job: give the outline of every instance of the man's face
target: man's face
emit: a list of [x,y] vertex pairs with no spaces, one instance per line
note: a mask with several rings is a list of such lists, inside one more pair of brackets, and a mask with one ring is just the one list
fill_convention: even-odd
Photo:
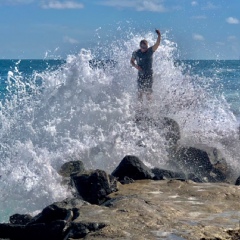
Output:
[[140,46],[141,52],[146,52],[148,48],[149,47],[145,44],[143,43],[142,42]]

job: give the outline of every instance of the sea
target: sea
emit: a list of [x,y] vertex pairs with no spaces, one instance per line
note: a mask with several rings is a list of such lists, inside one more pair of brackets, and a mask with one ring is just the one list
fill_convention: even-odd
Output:
[[[168,155],[166,149],[167,143],[160,128],[151,126],[142,129],[136,124],[135,115],[139,104],[137,100],[137,71],[130,66],[131,53],[137,48],[142,36],[132,35],[123,40],[115,40],[107,46],[98,46],[92,49],[82,49],[75,54],[70,54],[64,59],[18,59],[0,60],[0,206],[0,222],[6,222],[13,213],[29,213],[34,214],[51,203],[72,196],[66,186],[62,183],[62,179],[58,172],[62,164],[68,161],[81,160],[87,169],[102,169],[110,173],[114,170],[125,155],[137,155],[148,167],[163,167],[168,161]],[[240,60],[180,60],[177,44],[164,37],[158,50],[154,53],[153,66],[154,73],[153,98],[151,104],[144,99],[144,105],[148,109],[150,117],[158,121],[166,117],[176,120],[180,128],[181,136],[179,144],[189,146],[202,148],[209,147],[218,149],[229,165],[234,169],[233,178],[240,175],[239,131],[240,113]],[[150,45],[155,43],[155,36],[151,33],[146,33],[145,38],[149,40]],[[136,144],[140,141],[145,143],[141,145]]]

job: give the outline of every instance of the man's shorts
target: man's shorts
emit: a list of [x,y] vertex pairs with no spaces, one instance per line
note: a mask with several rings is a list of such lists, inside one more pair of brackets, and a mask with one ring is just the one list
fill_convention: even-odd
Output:
[[148,75],[138,75],[137,83],[138,85],[138,91],[150,93],[152,93],[153,78],[152,74]]

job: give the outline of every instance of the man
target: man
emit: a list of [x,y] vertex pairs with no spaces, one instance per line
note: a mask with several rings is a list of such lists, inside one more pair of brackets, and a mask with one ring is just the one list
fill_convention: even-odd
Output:
[[131,65],[137,69],[138,71],[138,77],[137,81],[138,87],[138,99],[141,104],[142,104],[143,100],[143,95],[145,92],[147,100],[150,101],[151,99],[152,92],[153,76],[152,64],[153,58],[153,54],[157,49],[160,45],[161,35],[159,30],[156,30],[157,35],[158,35],[156,43],[151,47],[148,47],[148,42],[145,40],[141,40],[140,45],[140,49],[137,50],[133,52],[132,57],[130,61]]

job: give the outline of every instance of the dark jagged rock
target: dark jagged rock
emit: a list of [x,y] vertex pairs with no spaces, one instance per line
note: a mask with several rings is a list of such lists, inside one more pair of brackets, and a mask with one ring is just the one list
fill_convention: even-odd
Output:
[[60,220],[52,222],[49,224],[42,223],[30,225],[25,225],[5,224],[0,224],[0,238],[7,238],[13,240],[34,240],[58,240],[63,238],[63,234],[62,233],[65,226],[65,222],[63,221],[58,221]]
[[240,176],[239,176],[236,181],[235,184],[235,185],[239,186],[240,184]]
[[212,165],[209,159],[208,154],[204,151],[192,147],[186,148],[187,147],[182,147],[181,149],[180,147],[176,153],[177,160],[178,162],[185,171],[190,172],[196,172],[201,175],[207,173],[209,173],[212,169]]
[[58,240],[62,239],[66,235],[71,223],[75,219],[79,216],[79,210],[82,206],[90,204],[81,199],[75,198],[69,198],[59,202],[57,202],[50,205],[43,209],[41,213],[32,218],[30,215],[24,215],[16,214],[10,217],[10,224],[0,224],[0,238],[7,238],[19,240],[31,240]]
[[71,210],[59,207],[57,205],[53,204],[52,204],[43,209],[41,213],[34,218],[33,218],[31,222],[28,223],[28,225],[31,225],[41,223],[50,223],[57,220],[65,220],[70,213],[68,212],[71,211]]
[[181,170],[187,174],[192,173],[201,181],[204,182],[217,182],[224,181],[226,180],[226,176],[220,171],[213,166],[209,158],[208,154],[204,151],[196,148],[190,147],[181,147],[176,151],[175,158]]
[[82,161],[69,161],[71,162],[67,162],[62,165],[59,171],[59,174],[63,176],[64,177],[70,177],[71,175],[72,174],[81,173],[85,171],[84,165]]
[[85,205],[89,204],[81,199],[75,198],[62,200],[64,201],[54,203],[48,206],[42,210],[43,211],[33,218],[31,220],[27,225],[31,225],[39,223],[50,223],[54,221],[61,220],[68,222],[74,218],[74,209],[78,208],[84,205]]
[[204,181],[202,180],[197,177],[196,176],[194,173],[190,173],[188,174],[187,175],[188,180],[191,180],[195,182],[201,183]]
[[98,170],[86,172],[82,174],[78,174],[71,177],[77,190],[80,196],[86,201],[92,204],[100,204],[104,201],[106,200],[106,196],[111,193],[117,191],[117,183],[116,178],[106,173],[105,171],[96,169]]
[[128,177],[129,176],[125,176],[124,178],[119,180],[120,183],[123,184],[129,184],[134,182],[134,180],[133,179]]
[[28,214],[15,214],[11,216],[10,215],[9,221],[11,224],[20,225],[25,225],[31,221],[32,220],[32,216]]
[[184,173],[180,173],[169,170],[162,169],[158,168],[153,168],[155,169],[152,169],[153,174],[154,172],[154,178],[152,179],[157,180],[172,179],[172,178],[177,179],[186,179],[186,177]]
[[105,227],[107,225],[104,223],[100,223],[92,222],[94,223],[88,222],[84,223],[80,222],[73,222],[72,224],[71,222],[70,230],[68,236],[68,238],[72,238],[74,239],[81,238],[85,237],[88,233],[97,231]]
[[138,157],[128,155],[130,156],[125,156],[118,166],[112,173],[113,176],[117,177],[120,181],[124,179],[126,176],[135,180],[146,179],[153,179],[154,175],[149,168],[145,165],[143,163]]
[[170,147],[175,147],[177,143],[177,142],[180,138],[180,128],[177,122],[170,118],[165,117],[163,123],[165,130],[165,137],[168,142]]
[[0,238],[5,239],[24,239],[25,233],[25,226],[23,225],[19,225],[3,223],[4,224],[0,224]]

